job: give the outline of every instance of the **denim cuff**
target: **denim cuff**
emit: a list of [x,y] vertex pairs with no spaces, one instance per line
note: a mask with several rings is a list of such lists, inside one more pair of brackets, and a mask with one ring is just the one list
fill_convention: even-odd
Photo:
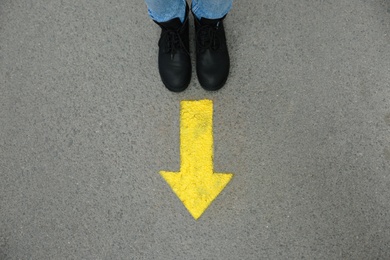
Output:
[[199,19],[203,18],[212,19],[218,19],[224,17],[231,10],[232,6],[233,0],[207,0],[209,1],[203,0],[193,0],[192,3],[192,11],[195,16]]

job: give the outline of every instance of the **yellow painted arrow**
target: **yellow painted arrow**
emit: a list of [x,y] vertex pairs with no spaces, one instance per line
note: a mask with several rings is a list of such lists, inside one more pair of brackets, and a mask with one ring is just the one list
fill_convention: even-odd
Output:
[[213,133],[212,128],[213,122],[213,104],[211,100],[200,100],[198,101],[181,101],[180,141],[181,165],[180,172],[175,172],[161,171],[160,173],[194,218],[198,219],[229,182],[233,175],[230,173],[213,173]]

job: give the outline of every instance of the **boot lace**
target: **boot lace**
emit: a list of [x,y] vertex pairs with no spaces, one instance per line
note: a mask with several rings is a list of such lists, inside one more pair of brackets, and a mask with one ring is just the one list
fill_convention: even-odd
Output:
[[164,34],[163,37],[166,41],[167,43],[166,47],[164,50],[165,53],[170,53],[172,60],[174,57],[174,56],[178,50],[185,50],[187,53],[184,43],[181,38],[180,35],[180,31],[176,30],[167,30],[162,34]]
[[197,33],[197,40],[198,46],[201,51],[203,51],[207,49],[218,50],[220,45],[220,40],[218,36],[217,32],[219,28],[219,23],[216,25],[204,25],[200,27]]

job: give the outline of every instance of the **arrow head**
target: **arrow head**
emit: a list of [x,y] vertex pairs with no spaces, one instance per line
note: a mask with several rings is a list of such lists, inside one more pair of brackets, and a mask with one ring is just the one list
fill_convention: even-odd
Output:
[[206,179],[204,174],[195,175],[184,172],[173,172],[161,171],[160,173],[170,186],[175,193],[179,198],[190,213],[196,220],[201,216],[211,203],[232,179],[233,174],[229,173],[215,173],[207,174]]

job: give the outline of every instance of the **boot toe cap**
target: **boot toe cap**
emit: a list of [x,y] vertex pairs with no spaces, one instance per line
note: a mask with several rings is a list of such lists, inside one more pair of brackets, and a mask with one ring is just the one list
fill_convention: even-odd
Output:
[[214,91],[218,90],[224,86],[227,80],[229,73],[230,64],[228,59],[223,62],[219,62],[212,64],[202,64],[197,66],[197,71],[198,79],[202,87],[206,90]]
[[180,92],[185,90],[188,86],[190,82],[191,78],[191,62],[189,56],[186,54],[181,53],[181,54],[175,56],[173,60],[168,57],[164,55],[161,55],[159,61],[159,70],[162,81],[168,90],[175,92]]

